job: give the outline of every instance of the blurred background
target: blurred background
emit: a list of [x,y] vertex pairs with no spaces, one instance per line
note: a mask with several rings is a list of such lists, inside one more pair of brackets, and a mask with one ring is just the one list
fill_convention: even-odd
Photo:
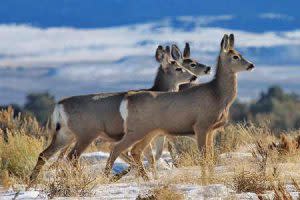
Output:
[[[67,96],[101,92],[146,88],[151,86],[158,66],[153,57],[158,44],[166,44],[177,43],[182,49],[185,42],[191,42],[192,57],[203,63],[215,66],[220,41],[224,33],[234,33],[236,37],[236,47],[247,58],[256,64],[256,69],[251,73],[240,73],[239,78],[239,89],[238,100],[232,110],[232,120],[237,121],[260,121],[264,118],[269,118],[274,128],[287,129],[300,128],[300,105],[299,101],[300,87],[300,2],[296,0],[284,1],[261,0],[243,1],[239,0],[219,1],[208,1],[192,0],[188,1],[172,0],[37,0],[2,0],[0,8],[0,106],[5,107],[12,105],[18,111],[25,111],[35,115],[41,123],[45,123],[54,101]],[[203,82],[212,79],[212,76],[199,80]]]

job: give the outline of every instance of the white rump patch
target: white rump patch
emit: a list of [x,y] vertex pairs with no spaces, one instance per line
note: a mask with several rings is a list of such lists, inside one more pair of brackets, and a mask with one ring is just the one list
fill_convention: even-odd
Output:
[[68,118],[67,114],[64,110],[64,106],[61,104],[56,104],[56,105],[53,112],[52,117],[52,127],[56,128],[55,127],[57,123],[59,123],[64,126],[67,127]]
[[128,115],[128,100],[125,98],[121,101],[119,110],[122,118],[123,118],[124,122],[125,125]]

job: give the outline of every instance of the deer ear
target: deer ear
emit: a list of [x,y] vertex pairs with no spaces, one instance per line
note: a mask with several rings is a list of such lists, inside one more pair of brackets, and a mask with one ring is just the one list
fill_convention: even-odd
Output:
[[189,58],[190,56],[190,47],[189,43],[186,43],[185,46],[183,54],[184,59],[185,58]]
[[229,48],[234,48],[234,34],[230,34],[229,39]]
[[173,59],[178,61],[178,60],[182,59],[182,54],[178,47],[176,46],[178,45],[173,44],[172,46],[172,50],[171,51],[172,57]]
[[156,57],[157,62],[161,63],[163,61],[164,57],[164,51],[162,46],[160,45],[159,45],[156,50],[155,59]]
[[229,35],[225,34],[224,35],[221,42],[221,51],[227,51],[228,49],[228,36]]

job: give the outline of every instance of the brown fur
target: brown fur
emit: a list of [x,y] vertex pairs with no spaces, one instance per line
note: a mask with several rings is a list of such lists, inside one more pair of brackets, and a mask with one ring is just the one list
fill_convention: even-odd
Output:
[[[62,100],[56,105],[62,107],[67,116],[67,122],[55,122],[52,127],[55,131],[55,126],[59,125],[59,128],[55,132],[50,146],[41,153],[31,176],[31,180],[35,179],[41,168],[48,159],[58,151],[62,150],[60,157],[62,157],[70,144],[75,140],[76,144],[68,155],[69,159],[77,159],[91,142],[98,137],[106,141],[112,142],[116,142],[120,140],[124,134],[123,125],[123,120],[120,115],[119,107],[122,100],[126,94],[126,92],[122,92],[118,93],[106,93],[76,96]],[[195,77],[195,74],[181,65],[179,61],[173,60],[171,58],[169,47],[164,50],[160,45],[156,52],[156,58],[161,64],[156,77],[154,85],[148,90],[169,91],[174,91],[178,90],[178,84],[188,82]],[[130,158],[126,157],[126,154],[122,154],[124,160],[130,162]],[[149,94],[154,98],[156,94],[150,92]],[[136,91],[137,92],[128,92],[134,94],[140,92]]]
[[[209,152],[213,152],[213,139],[215,127],[219,127],[225,116],[237,95],[237,72],[251,69],[255,66],[246,60],[236,52],[234,54],[228,50],[233,50],[234,46],[234,36],[231,34],[229,38],[225,34],[221,43],[221,51],[218,60],[216,76],[211,82],[199,85],[183,91],[175,92],[158,92],[155,98],[147,92],[131,95],[126,95],[128,115],[125,121],[126,127],[125,134],[121,141],[117,143],[111,153],[106,166],[105,173],[108,175],[115,160],[119,155],[122,152],[133,145],[131,153],[134,157],[135,162],[138,164],[142,176],[147,179],[144,169],[141,165],[140,156],[144,148],[151,140],[155,135],[151,134],[157,130],[161,133],[172,135],[195,135],[200,152],[205,147]],[[141,148],[134,148],[138,146]]]

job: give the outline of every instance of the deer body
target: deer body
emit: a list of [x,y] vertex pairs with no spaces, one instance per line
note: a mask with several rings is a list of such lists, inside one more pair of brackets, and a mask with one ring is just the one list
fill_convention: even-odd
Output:
[[[128,102],[128,117],[126,121],[127,126],[131,127],[131,124],[135,124],[133,128],[139,132],[150,132],[154,129],[162,129],[172,135],[193,135],[193,126],[196,122],[204,126],[210,126],[213,124],[217,123],[226,107],[231,105],[233,98],[227,98],[213,91],[221,90],[216,82],[212,82],[208,84],[204,84],[185,90],[174,93],[154,93],[156,94],[144,93],[133,95],[129,95],[125,98]],[[234,97],[235,93],[230,96]],[[237,82],[233,80],[232,82]],[[230,84],[225,84],[229,86]]]
[[237,52],[233,48],[234,38],[231,34],[229,38],[226,34],[222,40],[220,54],[218,58],[217,70],[215,78],[210,82],[192,87],[186,90],[175,92],[142,92],[135,94],[129,94],[122,100],[126,102],[126,110],[127,114],[124,120],[124,130],[125,134],[121,141],[117,143],[112,151],[107,163],[105,173],[108,174],[115,160],[121,152],[133,145],[135,146],[131,149],[131,154],[137,165],[140,169],[141,175],[146,179],[148,179],[141,162],[141,153],[146,145],[157,135],[157,131],[165,134],[177,136],[184,136],[195,135],[196,140],[200,151],[205,147],[211,150],[213,143],[213,132],[215,128],[222,124],[226,112],[233,102],[237,93],[237,80],[236,73],[240,71],[245,71],[254,68],[253,64],[247,61]]
[[[44,163],[48,159],[55,153],[62,149],[64,152],[74,140],[76,141],[75,145],[69,154],[68,158],[78,158],[80,155],[95,138],[99,138],[111,142],[119,141],[124,135],[124,125],[120,106],[127,92],[121,92],[119,93],[103,93],[69,97],[60,101],[55,107],[52,118],[52,127],[55,131],[51,144],[41,153],[31,176],[31,180],[35,179]],[[156,53],[156,58],[161,64],[158,70],[153,87],[148,90],[167,91],[177,91],[180,83],[188,83],[196,78],[195,74],[181,66],[178,61],[170,61],[170,49],[163,50],[161,46],[159,46]],[[196,70],[205,72],[208,67],[198,63]],[[130,162],[129,158],[123,157],[125,161]],[[131,91],[134,93],[139,91]]]
[[68,126],[71,131],[76,132],[76,137],[84,141],[85,139],[90,138],[100,137],[103,139],[114,142],[119,140],[123,135],[123,131],[122,120],[121,116],[119,112],[119,108],[120,104],[126,93],[109,93],[105,94],[100,94],[71,97],[63,100],[58,103],[58,104],[63,106],[64,110],[68,115]]

